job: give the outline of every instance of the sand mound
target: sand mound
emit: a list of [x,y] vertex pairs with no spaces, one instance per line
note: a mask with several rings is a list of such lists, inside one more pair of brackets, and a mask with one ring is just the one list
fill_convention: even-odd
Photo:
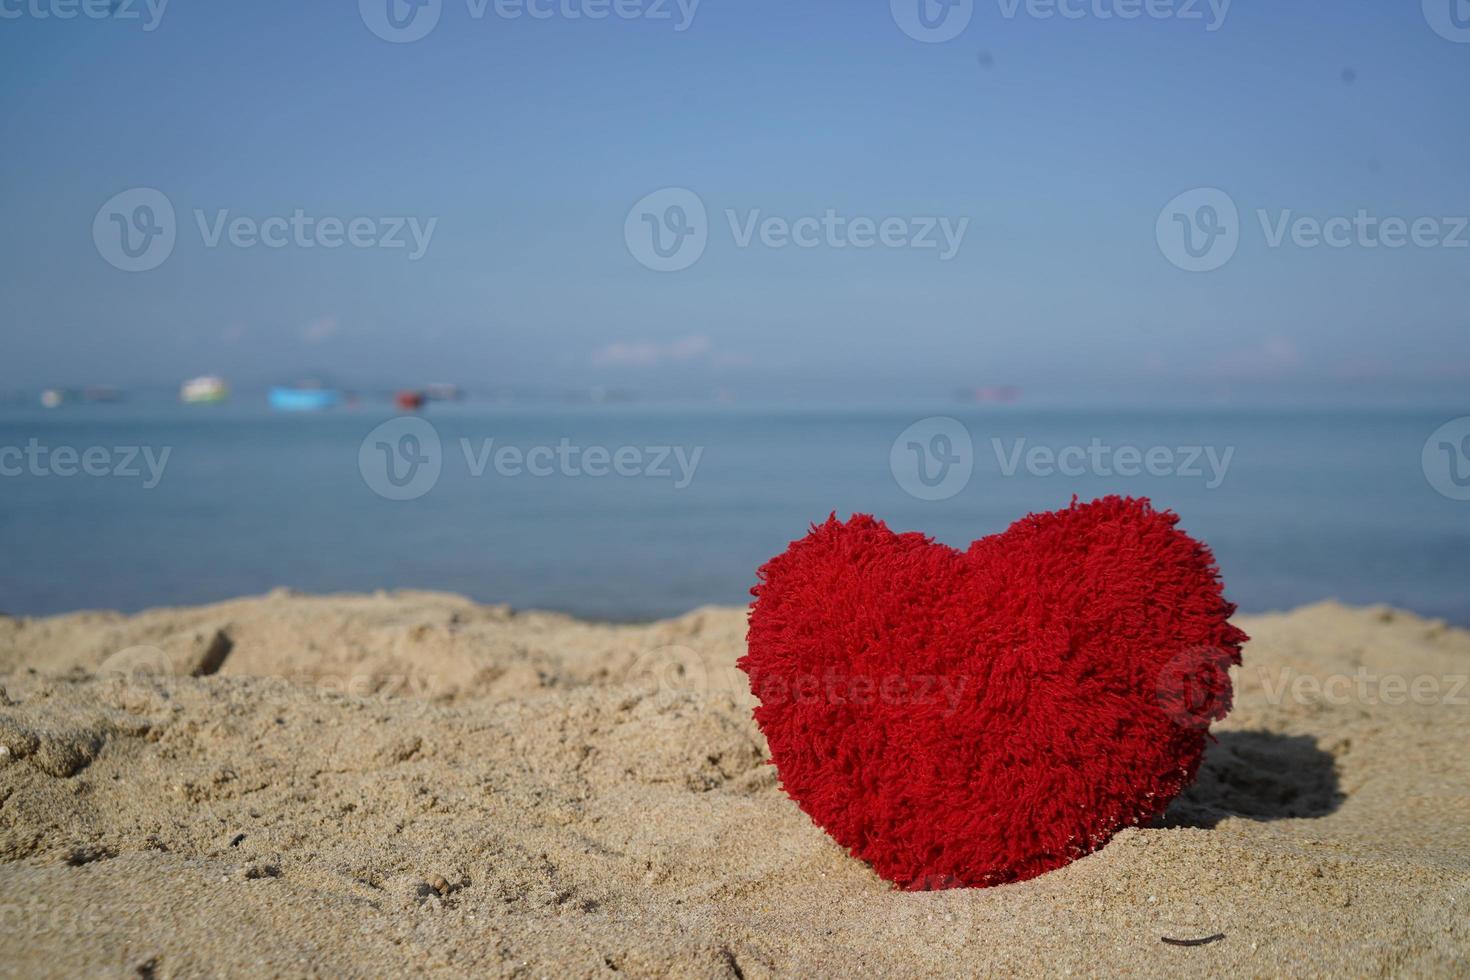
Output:
[[[315,598],[279,593],[202,608],[0,621],[0,959],[18,975],[307,974],[361,976],[436,970],[492,974],[688,976],[1181,973],[1466,974],[1470,968],[1470,633],[1389,610],[1320,606],[1239,621],[1254,637],[1238,676],[1239,700],[1197,782],[1158,827],[1126,831],[1099,853],[1033,881],[997,889],[900,894],[844,854],[779,791],[734,660],[743,652],[744,611],[708,609],[646,627],[597,625],[422,592]],[[1160,940],[1225,937],[1193,948]]]

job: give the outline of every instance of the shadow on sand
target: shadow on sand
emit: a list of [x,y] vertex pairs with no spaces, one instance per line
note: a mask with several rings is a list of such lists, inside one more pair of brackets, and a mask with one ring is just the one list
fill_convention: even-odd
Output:
[[1342,801],[1334,756],[1319,749],[1313,738],[1260,731],[1234,731],[1219,733],[1217,742],[1209,746],[1196,782],[1178,797],[1156,825],[1162,827],[1212,828],[1229,816],[1261,821],[1322,817],[1336,810]]

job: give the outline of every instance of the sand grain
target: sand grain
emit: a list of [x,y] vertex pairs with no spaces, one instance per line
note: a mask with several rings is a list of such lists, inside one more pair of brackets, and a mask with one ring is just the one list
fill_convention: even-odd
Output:
[[[279,593],[202,608],[0,622],[0,962],[16,975],[369,975],[433,971],[536,976],[695,976],[1177,973],[1192,975],[1470,975],[1470,691],[1456,687],[1470,669],[1470,633],[1390,610],[1318,605],[1288,614],[1240,618],[1254,638],[1238,677],[1239,700],[1197,782],[1157,828],[1127,830],[1099,853],[1037,880],[997,889],[900,894],[844,854],[780,793],[734,662],[743,649],[744,611],[709,608],[651,626],[604,626],[420,592],[313,598]],[[1402,677],[1410,689],[1401,703],[1385,676]],[[1226,937],[1194,948],[1161,940]],[[1367,698],[1351,680],[1381,678]]]

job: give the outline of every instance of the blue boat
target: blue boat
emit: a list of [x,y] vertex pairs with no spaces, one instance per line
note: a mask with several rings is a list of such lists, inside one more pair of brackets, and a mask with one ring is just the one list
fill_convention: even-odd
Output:
[[336,389],[313,387],[277,386],[269,389],[268,402],[272,408],[281,411],[315,411],[327,409],[336,406],[340,401],[340,396]]

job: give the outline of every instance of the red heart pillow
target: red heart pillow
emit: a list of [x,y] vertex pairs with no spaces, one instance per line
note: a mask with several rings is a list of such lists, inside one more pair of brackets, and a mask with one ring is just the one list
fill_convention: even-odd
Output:
[[909,889],[990,885],[1022,880],[1059,867],[1104,845],[1119,829],[1157,817],[1197,773],[1210,723],[1230,710],[1229,665],[1238,664],[1245,634],[1227,622],[1235,607],[1226,601],[1209,549],[1176,528],[1177,515],[1155,511],[1147,500],[1110,497],[1025,519],[961,552],[917,533],[895,534],[874,518],[858,514],[845,524],[833,517],[760,569],[742,667],[760,704],[754,711],[786,791],[829,835],[885,878]]

